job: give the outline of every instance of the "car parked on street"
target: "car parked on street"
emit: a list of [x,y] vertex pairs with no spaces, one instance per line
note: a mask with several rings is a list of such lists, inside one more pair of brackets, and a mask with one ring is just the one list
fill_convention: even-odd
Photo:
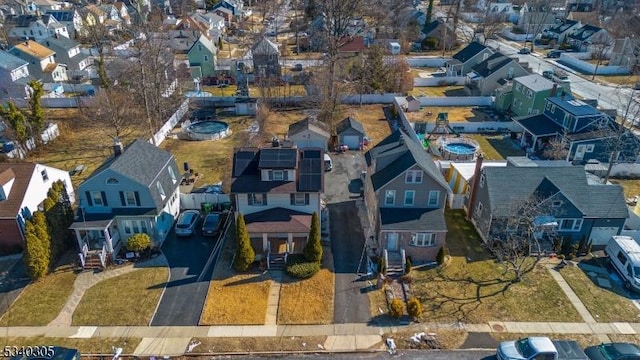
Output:
[[175,230],[176,236],[190,236],[194,235],[196,226],[200,218],[201,214],[198,210],[186,210],[179,215],[175,226]]
[[590,360],[640,360],[640,348],[638,345],[630,343],[604,343],[602,344],[585,348],[585,352]]
[[549,51],[546,56],[548,58],[560,58],[561,55],[563,51],[557,50],[551,50],[553,51]]
[[531,52],[530,48],[524,47],[520,49],[518,53],[521,54],[530,54]]
[[211,236],[215,237],[219,234],[221,223],[222,217],[220,213],[210,213],[205,216],[202,227],[202,236]]

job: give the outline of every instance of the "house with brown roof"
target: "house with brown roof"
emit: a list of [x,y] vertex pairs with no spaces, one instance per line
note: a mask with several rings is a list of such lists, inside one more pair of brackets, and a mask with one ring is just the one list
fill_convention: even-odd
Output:
[[291,253],[301,253],[307,242],[313,213],[321,214],[321,198],[324,188],[323,150],[310,148],[303,149],[279,147],[272,148],[238,148],[234,150],[231,191],[236,205],[236,213],[244,216],[251,243],[259,259],[267,259],[270,264],[279,260]]
[[0,254],[18,253],[24,246],[24,239],[25,221],[31,218],[34,213],[42,208],[43,201],[47,198],[47,194],[53,183],[60,180],[64,183],[67,197],[71,203],[75,202],[75,198],[69,172],[40,164],[26,163],[0,163]]
[[46,83],[65,81],[68,80],[66,68],[55,62],[55,51],[44,46],[35,41],[27,40],[16,45],[8,50],[8,52],[28,62],[29,75]]

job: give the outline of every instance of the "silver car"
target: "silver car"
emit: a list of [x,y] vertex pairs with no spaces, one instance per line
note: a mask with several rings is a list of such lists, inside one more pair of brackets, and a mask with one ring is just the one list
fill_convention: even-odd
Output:
[[175,230],[176,236],[190,236],[194,235],[196,226],[200,218],[201,213],[197,210],[188,210],[181,213],[178,218],[175,226]]

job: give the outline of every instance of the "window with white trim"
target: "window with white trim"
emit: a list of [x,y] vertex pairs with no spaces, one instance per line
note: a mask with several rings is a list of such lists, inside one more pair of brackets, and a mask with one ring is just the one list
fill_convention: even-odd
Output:
[[516,83],[515,87],[516,91],[521,91],[522,86],[521,83],[516,82]]
[[482,174],[480,175],[479,184],[480,188],[483,188],[485,180],[485,178],[484,174]]
[[91,194],[92,201],[93,205],[98,206],[105,206],[104,203],[102,193],[99,191],[92,191]]
[[169,166],[168,169],[168,171],[173,183],[176,183],[177,181],[176,175],[171,166]]
[[125,234],[130,235],[132,235],[138,233],[148,233],[148,229],[146,220],[123,220],[124,230]]
[[306,198],[305,193],[295,193],[294,198],[294,205],[300,206],[305,205],[306,205]]
[[248,205],[251,206],[265,206],[267,205],[267,201],[266,194],[260,193],[251,193],[249,194],[248,195]]
[[414,235],[413,233],[411,240],[410,245],[415,246],[421,247],[425,247],[434,246],[435,244],[435,234],[433,233],[415,233]]
[[483,204],[480,202],[479,202],[476,209],[476,214],[479,215],[482,213],[483,208]]
[[137,206],[137,200],[136,202],[135,192],[131,191],[124,191],[123,193],[125,202],[125,206]]
[[422,178],[423,174],[422,170],[410,170],[406,171],[405,179],[405,183],[422,183]]
[[583,221],[583,219],[576,218],[574,219],[562,219],[560,222],[560,226],[559,230],[564,231],[580,231]]
[[584,150],[588,153],[592,153],[594,151],[595,145],[593,144],[587,144],[586,146],[586,150]]
[[562,205],[562,201],[560,200],[556,200],[552,201],[552,207],[556,208],[561,206]]
[[404,201],[404,205],[407,206],[412,206],[414,205],[415,195],[415,191],[413,190],[406,190],[405,192]]
[[386,190],[385,193],[385,205],[395,205],[396,190]]
[[273,180],[278,181],[283,181],[284,179],[284,174],[283,170],[274,170],[273,173]]
[[159,193],[162,199],[164,200],[166,197],[166,195],[162,186],[162,185],[158,180],[156,184]]
[[439,203],[439,197],[440,191],[436,190],[431,190],[430,192],[429,190],[428,205],[428,206],[433,207],[437,207]]

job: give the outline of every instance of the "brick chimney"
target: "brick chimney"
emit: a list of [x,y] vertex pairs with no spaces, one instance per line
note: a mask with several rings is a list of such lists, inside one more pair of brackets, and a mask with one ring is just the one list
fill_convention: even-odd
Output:
[[467,211],[467,220],[471,220],[473,209],[473,204],[475,197],[481,174],[483,159],[483,155],[480,153],[476,159],[476,164],[472,181],[470,194],[468,202]]
[[557,91],[557,83],[554,82],[553,85],[550,95],[550,97],[552,97],[556,95]]

